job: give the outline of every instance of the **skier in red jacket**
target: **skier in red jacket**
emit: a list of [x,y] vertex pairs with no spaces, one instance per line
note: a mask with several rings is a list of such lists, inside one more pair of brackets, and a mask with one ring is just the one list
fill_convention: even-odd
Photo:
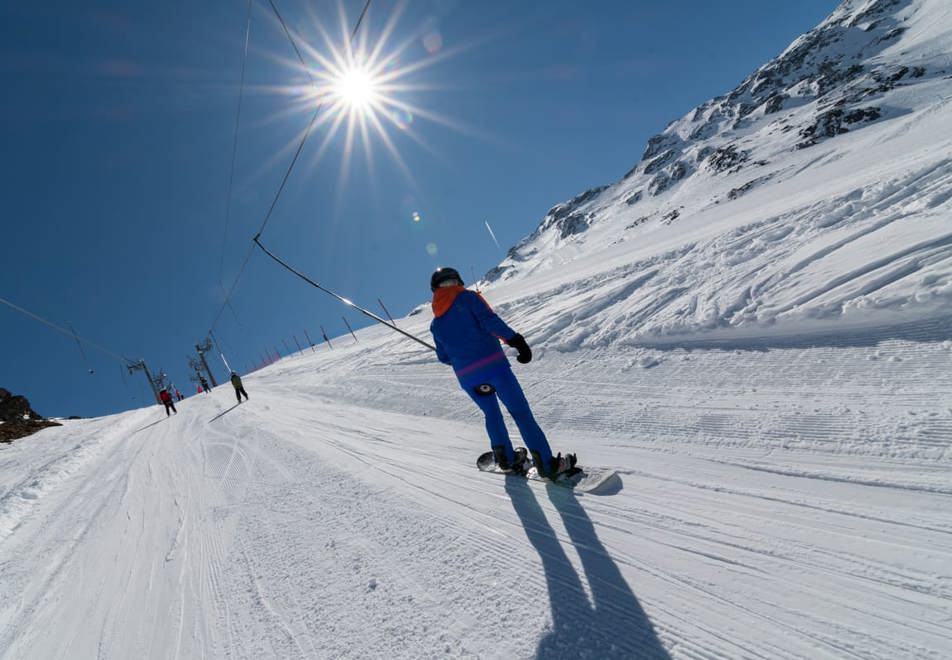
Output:
[[162,403],[164,404],[167,417],[171,415],[170,410],[176,414],[177,414],[172,397],[167,389],[163,388],[159,393],[159,397]]

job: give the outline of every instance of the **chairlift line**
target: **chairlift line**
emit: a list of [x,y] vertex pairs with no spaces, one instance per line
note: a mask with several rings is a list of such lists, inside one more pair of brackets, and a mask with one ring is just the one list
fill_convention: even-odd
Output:
[[[120,365],[120,373],[121,379],[123,383],[126,394],[130,397],[131,400],[136,400],[135,394],[130,391],[127,379],[126,378],[125,372],[128,368]],[[139,386],[141,394],[141,383]]]
[[311,285],[336,299],[342,303],[355,309],[377,322],[425,346],[431,350],[436,351],[435,347],[427,342],[403,330],[370,311],[360,306],[314,281],[299,271],[293,268],[270,251],[260,242],[260,234],[255,236],[253,240],[256,245],[272,259],[289,271]]
[[316,81],[303,56],[297,44],[285,22],[273,0],[269,0],[269,3],[274,13],[282,27],[298,58],[301,63],[303,69],[310,78],[312,83]]
[[84,343],[109,356],[117,360],[126,366],[134,361],[128,358],[112,351],[90,340],[80,336],[74,332],[60,326],[30,311],[5,299],[0,296],[0,303],[4,304],[13,309],[31,318],[44,324],[65,335],[73,338],[80,342]]
[[72,324],[67,324],[69,328],[72,332],[84,362],[89,374],[92,375],[94,374],[94,369],[90,367],[90,363],[86,354]]
[[219,284],[223,287],[222,280],[231,206],[238,142],[238,138],[245,80],[246,63],[249,43],[252,2],[248,0],[246,16],[246,28],[241,65],[240,81],[233,140],[229,178],[226,199],[225,213],[219,274]]

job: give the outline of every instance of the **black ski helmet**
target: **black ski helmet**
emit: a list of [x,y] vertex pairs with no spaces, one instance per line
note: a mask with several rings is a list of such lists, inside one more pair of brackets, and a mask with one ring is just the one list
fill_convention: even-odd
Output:
[[431,277],[431,291],[434,291],[445,283],[454,280],[463,285],[463,280],[459,273],[455,269],[448,267],[440,267],[435,270]]

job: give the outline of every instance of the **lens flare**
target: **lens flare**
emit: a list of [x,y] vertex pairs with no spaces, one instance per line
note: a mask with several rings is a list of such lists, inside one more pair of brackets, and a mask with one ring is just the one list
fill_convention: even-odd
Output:
[[391,120],[396,127],[404,131],[409,130],[413,122],[414,118],[411,112],[401,109],[395,109],[391,116]]
[[417,212],[413,212],[411,216],[413,222],[418,223],[420,222],[422,218],[420,214]]
[[427,244],[425,249],[430,256],[436,256],[438,252],[437,244],[430,242],[432,243]]
[[425,49],[431,54],[435,54],[441,50],[443,43],[442,35],[438,31],[434,31],[430,32],[424,36],[422,41]]

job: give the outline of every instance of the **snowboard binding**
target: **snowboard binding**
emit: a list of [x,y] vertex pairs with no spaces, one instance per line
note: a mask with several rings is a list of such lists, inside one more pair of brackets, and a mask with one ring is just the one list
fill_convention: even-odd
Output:
[[514,450],[514,457],[513,461],[509,462],[504,446],[494,446],[492,453],[496,466],[501,471],[520,475],[524,475],[530,466],[527,465],[528,458],[526,449],[521,447]]

